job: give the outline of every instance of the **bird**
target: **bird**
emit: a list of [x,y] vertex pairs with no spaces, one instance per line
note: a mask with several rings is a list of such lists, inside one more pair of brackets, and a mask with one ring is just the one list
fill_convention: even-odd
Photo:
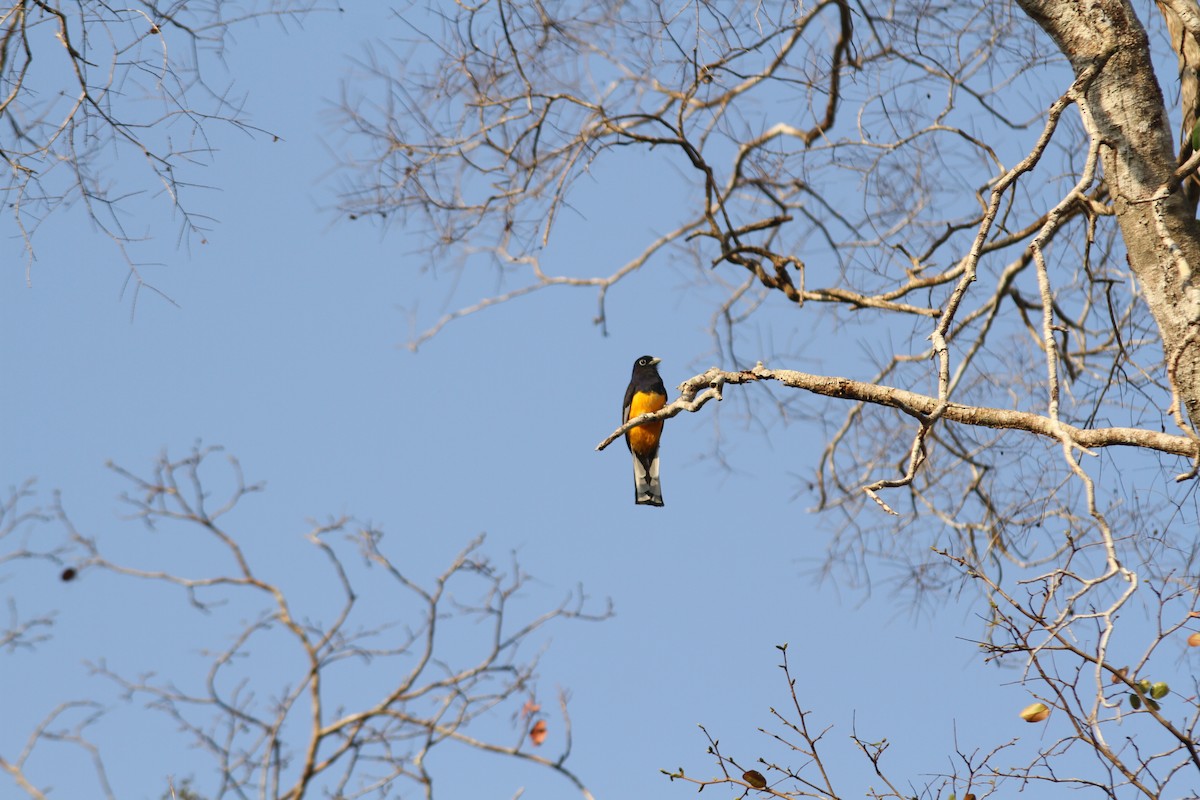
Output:
[[[664,421],[660,420],[635,427],[625,434],[626,443],[633,457],[635,485],[635,503],[639,505],[664,506],[659,473],[659,448]],[[625,394],[622,412],[622,424],[644,413],[656,411],[664,407],[667,397],[666,390],[657,368],[661,358],[645,355],[636,360],[633,367],[631,380]]]

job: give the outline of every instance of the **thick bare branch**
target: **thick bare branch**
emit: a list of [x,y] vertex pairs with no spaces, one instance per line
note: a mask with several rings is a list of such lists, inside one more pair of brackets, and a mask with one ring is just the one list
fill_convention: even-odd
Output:
[[771,370],[760,364],[751,369],[731,372],[713,368],[680,384],[680,396],[660,410],[631,419],[600,442],[595,449],[602,450],[630,429],[652,421],[668,419],[685,411],[696,412],[711,399],[720,400],[724,386],[770,381],[823,396],[895,408],[924,424],[936,411],[942,419],[966,425],[1028,432],[1058,441],[1066,437],[1074,448],[1089,449],[1120,446],[1144,448],[1187,458],[1197,458],[1197,445],[1190,437],[1134,428],[1080,428],[1037,414],[1018,410],[970,406],[956,403],[944,403],[937,398],[883,385],[837,377],[814,375],[791,370]]

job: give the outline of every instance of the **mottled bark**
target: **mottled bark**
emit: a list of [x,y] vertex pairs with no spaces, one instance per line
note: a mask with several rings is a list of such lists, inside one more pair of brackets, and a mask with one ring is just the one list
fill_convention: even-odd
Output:
[[1188,201],[1172,176],[1178,164],[1165,104],[1152,64],[1147,33],[1127,0],[1090,0],[1086,2],[1055,0],[1017,0],[1021,8],[1049,34],[1069,60],[1077,76],[1100,67],[1077,100],[1085,125],[1094,139],[1100,140],[1104,172],[1133,270],[1142,285],[1144,296],[1161,332],[1167,373],[1192,429],[1200,425],[1200,277],[1192,273],[1200,266],[1200,229]]

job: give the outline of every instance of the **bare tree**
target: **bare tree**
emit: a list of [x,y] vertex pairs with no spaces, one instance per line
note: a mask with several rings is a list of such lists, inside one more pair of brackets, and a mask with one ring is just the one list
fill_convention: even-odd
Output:
[[[41,559],[60,560],[66,551],[65,545],[44,553],[32,547],[24,537],[30,525],[49,520],[45,512],[29,503],[35,495],[35,483],[27,481],[19,487],[12,489],[0,506],[0,566],[28,559]],[[45,612],[32,616],[25,616],[20,612],[14,599],[10,597],[8,601],[8,614],[0,629],[0,652],[11,652],[18,649],[30,649],[46,639],[54,620],[54,612]]]
[[[511,609],[529,579],[517,564],[504,568],[484,556],[482,536],[468,544],[438,576],[424,582],[407,573],[390,553],[382,529],[344,517],[315,524],[305,537],[323,558],[327,580],[310,576],[293,587],[271,565],[292,556],[238,531],[238,508],[262,486],[244,481],[237,461],[229,457],[224,471],[214,464],[211,447],[174,460],[164,455],[148,477],[112,466],[129,484],[122,498],[150,537],[168,537],[172,547],[136,561],[124,547],[122,559],[107,553],[115,544],[75,523],[57,498],[50,511],[66,533],[63,544],[42,556],[70,560],[63,580],[86,580],[99,574],[178,589],[199,619],[215,620],[222,631],[221,644],[211,645],[182,618],[186,649],[208,653],[196,675],[125,674],[98,659],[92,670],[109,681],[127,701],[140,703],[174,722],[215,767],[183,785],[191,796],[289,798],[320,796],[352,798],[413,791],[432,798],[438,773],[429,756],[456,748],[496,754],[557,775],[587,799],[592,795],[570,767],[571,733],[567,692],[548,698],[539,696],[537,666],[542,628],[564,620],[605,620],[612,608],[591,609],[582,589],[536,616]],[[106,707],[92,699],[63,701],[31,730],[20,753],[0,753],[0,769],[30,798],[46,797],[42,783],[54,774],[28,766],[36,752],[67,746],[91,762],[96,796],[125,796],[109,779],[104,755],[120,745],[100,729]],[[4,531],[47,519],[35,508],[19,514],[10,502],[4,511],[15,515]],[[9,646],[30,642],[32,622],[10,625]],[[175,783],[163,772],[163,791]],[[13,549],[16,556],[37,551]]]
[[[31,281],[37,231],[47,218],[68,206],[81,205],[94,226],[116,244],[129,266],[134,292],[145,285],[137,260],[127,246],[150,236],[134,197],[144,193],[160,199],[178,220],[180,240],[206,236],[213,220],[194,206],[199,168],[210,162],[213,152],[206,135],[207,126],[227,123],[251,134],[270,135],[248,122],[236,91],[223,81],[210,83],[210,74],[232,28],[266,17],[289,25],[314,7],[314,0],[260,0],[235,6],[215,0],[185,0],[164,5],[140,0],[120,7],[98,0],[18,0],[0,7],[0,117],[0,155],[9,170],[0,192],[25,249],[26,280]],[[144,165],[140,177],[117,180],[111,165],[124,157]]]
[[[620,429],[702,408],[735,385],[769,382],[816,396],[820,419],[833,419],[814,483],[815,504],[838,522],[822,572],[870,586],[870,566],[895,561],[915,596],[976,584],[987,620],[981,657],[1014,663],[1063,733],[1035,744],[1023,768],[1004,768],[969,749],[943,785],[872,788],[873,797],[933,796],[1013,779],[1089,787],[1109,796],[1173,796],[1195,784],[1198,759],[1195,693],[1175,694],[1162,676],[1196,609],[1196,480],[1200,457],[1200,292],[1191,264],[1200,264],[1194,183],[1200,159],[1195,70],[1200,8],[1194,0],[1161,0],[1155,13],[1141,13],[1127,0],[1088,3],[828,0],[782,3],[746,1],[542,3],[537,0],[488,0],[427,13],[435,21],[388,51],[375,50],[342,100],[350,154],[344,165],[343,210],[429,230],[431,267],[498,271],[510,289],[480,296],[431,324],[410,343],[416,347],[455,319],[554,285],[595,290],[603,326],[609,289],[669,260],[695,263],[696,292],[711,302],[716,349],[731,363],[684,382],[679,400]],[[639,147],[682,176],[690,203],[660,208],[653,240],[629,242],[629,258],[601,275],[578,276],[542,257],[586,175],[601,176],[615,152]],[[828,331],[878,357],[857,379],[774,368],[770,352],[743,357],[756,322],[820,337]],[[840,796],[831,784],[771,764],[783,796]],[[792,717],[786,724],[815,765],[816,740]],[[1158,631],[1148,642],[1117,623],[1141,615]],[[1139,740],[1112,732],[1132,715]],[[724,780],[741,781],[713,743]],[[1168,65],[1164,94],[1155,63]],[[878,769],[882,750],[862,749]]]

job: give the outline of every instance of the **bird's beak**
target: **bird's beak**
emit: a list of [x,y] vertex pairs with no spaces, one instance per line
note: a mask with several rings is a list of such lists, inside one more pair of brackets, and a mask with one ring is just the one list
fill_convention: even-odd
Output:
[[652,366],[659,364],[662,360],[661,358],[653,357],[650,363],[651,367]]

